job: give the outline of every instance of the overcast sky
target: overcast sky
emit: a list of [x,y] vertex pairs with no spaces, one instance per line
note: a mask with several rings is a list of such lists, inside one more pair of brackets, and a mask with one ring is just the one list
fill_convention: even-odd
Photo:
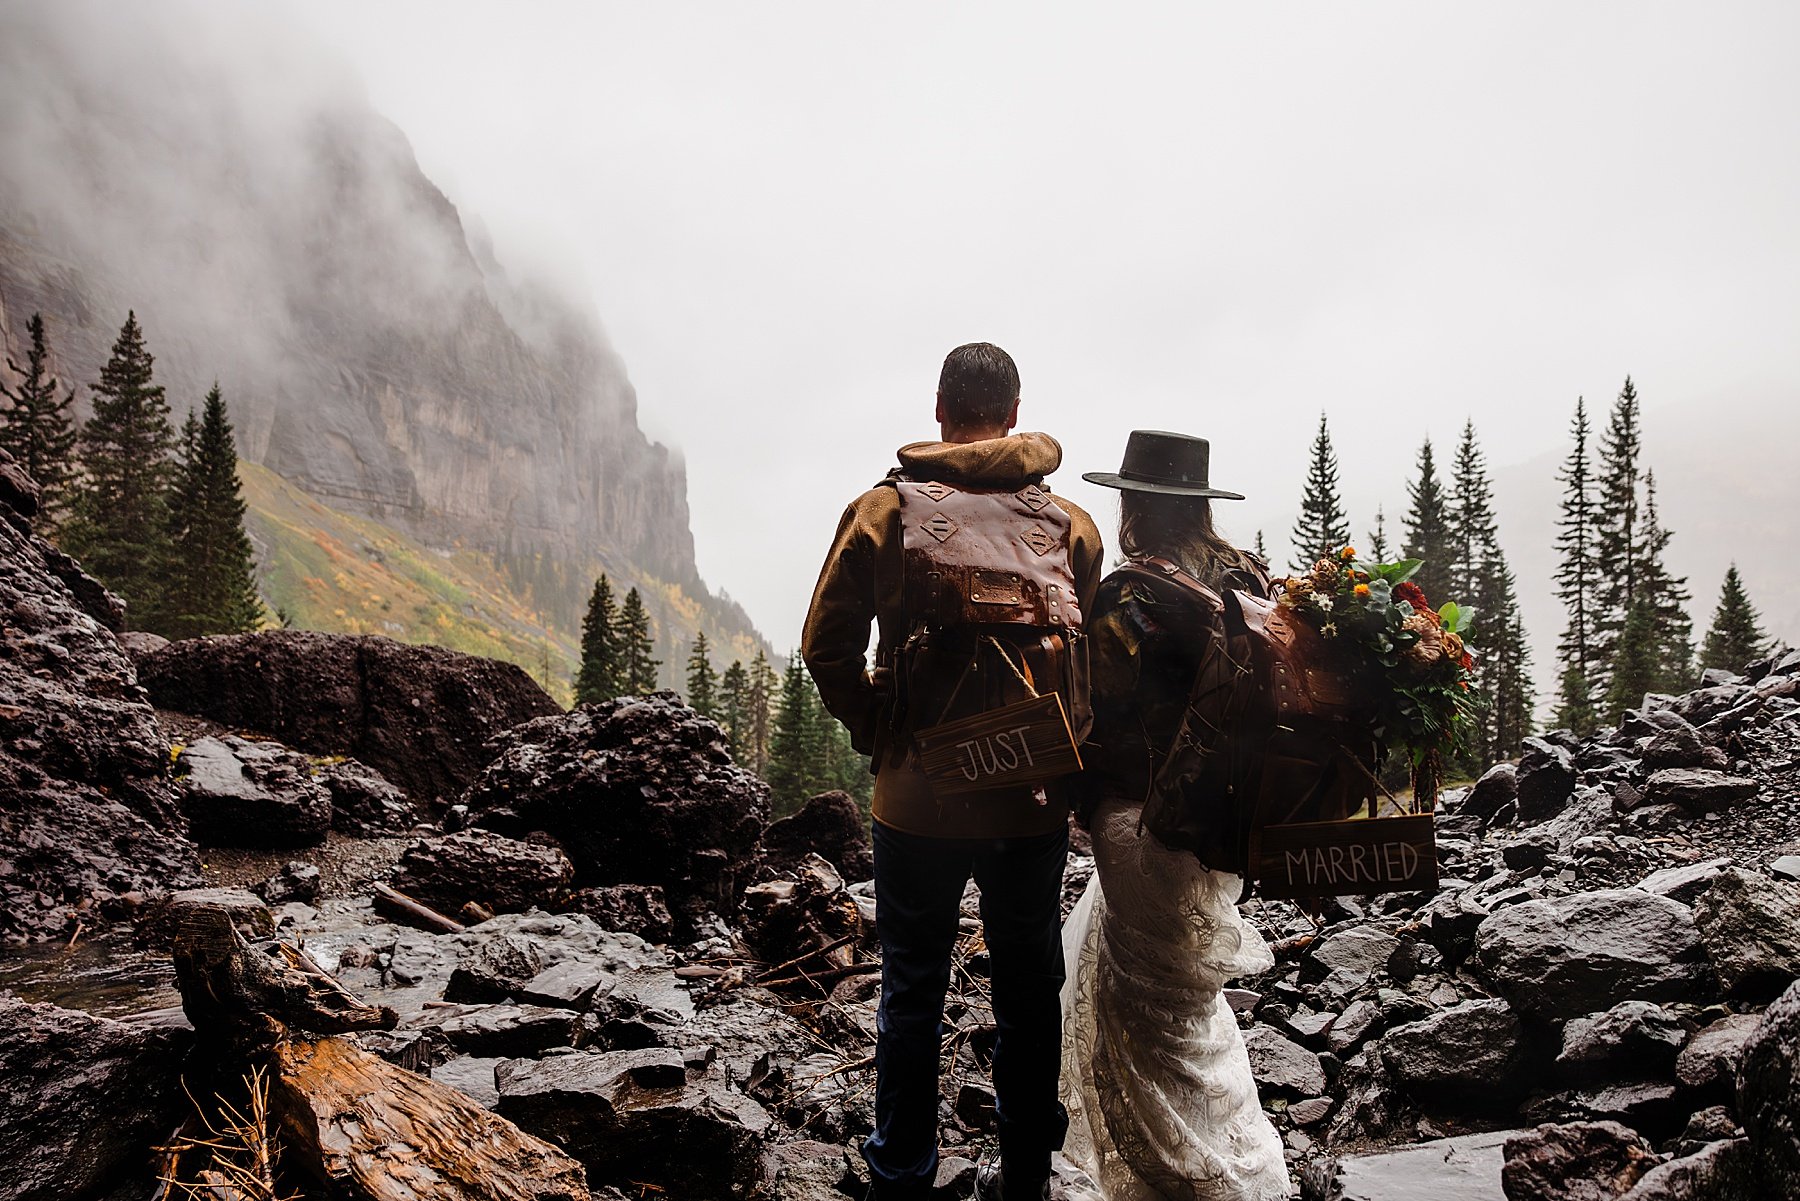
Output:
[[[1113,501],[1077,473],[1115,467],[1129,428],[1169,428],[1212,437],[1215,482],[1252,496],[1225,524],[1245,544],[1261,526],[1281,560],[1319,410],[1329,410],[1359,535],[1380,498],[1396,520],[1415,446],[1426,433],[1446,441],[1473,415],[1495,468],[1560,449],[1575,395],[1604,406],[1630,371],[1655,417],[1732,397],[1792,398],[1800,381],[1800,119],[1800,7],[1789,3],[1010,5],[471,3],[292,0],[292,14],[361,68],[374,104],[406,130],[428,174],[491,230],[503,260],[551,273],[592,301],[637,385],[645,428],[686,455],[701,573],[740,600],[778,648],[793,645],[820,558],[844,503],[888,468],[896,445],[927,436],[941,356],[960,341],[994,340],[1015,354],[1024,381],[1024,425],[1058,435],[1068,464],[1054,481],[1111,528]],[[1717,583],[1696,579],[1702,629]]]

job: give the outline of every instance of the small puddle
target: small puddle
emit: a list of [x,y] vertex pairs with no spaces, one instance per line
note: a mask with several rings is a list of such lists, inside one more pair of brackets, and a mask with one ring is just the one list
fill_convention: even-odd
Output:
[[0,990],[8,990],[29,1002],[44,1002],[113,1018],[180,1005],[171,958],[166,949],[144,950],[131,945],[128,935],[78,942],[72,949],[53,943],[0,952]]

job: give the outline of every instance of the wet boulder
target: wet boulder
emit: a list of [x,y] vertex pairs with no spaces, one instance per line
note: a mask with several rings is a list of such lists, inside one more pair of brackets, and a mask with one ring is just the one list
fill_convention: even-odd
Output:
[[1623,1000],[1704,1000],[1716,991],[1716,980],[1687,905],[1637,889],[1614,889],[1523,902],[1497,910],[1483,922],[1477,934],[1475,959],[1484,976],[1524,1015],[1559,1022],[1606,1010]]
[[180,749],[175,763],[191,835],[201,846],[264,849],[281,849],[317,845],[324,842],[331,825],[332,803],[330,791],[313,775],[311,759],[278,743],[227,736],[202,738]]
[[1660,1163],[1660,1156],[1639,1134],[1615,1121],[1544,1124],[1506,1139],[1501,1180],[1507,1201],[1613,1201]]
[[495,757],[463,797],[473,823],[515,837],[542,830],[557,840],[575,864],[577,886],[652,885],[662,889],[679,938],[694,937],[710,916],[732,913],[748,876],[768,816],[767,785],[732,762],[721,728],[682,705],[672,692],[581,706],[567,714],[531,720],[495,740]]
[[796,813],[772,823],[762,837],[762,860],[767,869],[777,874],[794,869],[808,854],[817,854],[833,866],[848,884],[873,879],[873,860],[867,821],[851,796],[838,790],[811,797]]
[[1516,798],[1520,819],[1532,822],[1544,820],[1560,812],[1574,791],[1578,775],[1569,749],[1541,737],[1531,737],[1524,740],[1516,776]]
[[1704,813],[1725,809],[1756,794],[1759,786],[1756,780],[1709,768],[1670,767],[1654,772],[1645,784],[1644,795],[1647,804],[1675,804],[1691,812]]
[[585,1052],[503,1062],[497,1069],[498,1112],[527,1131],[556,1144],[585,1165],[592,1185],[649,1185],[671,1197],[745,1198],[762,1184],[762,1154],[773,1119],[761,1105],[730,1086],[723,1071],[700,1055],[694,1063],[681,1051],[661,1047],[629,1051]]
[[1760,1201],[1793,1194],[1763,1193],[1755,1178],[1753,1158],[1749,1145],[1743,1138],[1715,1141],[1695,1153],[1655,1166],[1628,1192],[1617,1201]]
[[1516,1100],[1528,1083],[1529,1060],[1524,1032],[1518,1017],[1504,1000],[1491,999],[1464,1002],[1420,1020],[1388,1030],[1378,1043],[1381,1062],[1393,1078],[1414,1095],[1459,1108],[1501,1108]]
[[1605,1012],[1571,1020],[1564,1027],[1557,1065],[1571,1076],[1601,1076],[1630,1078],[1663,1073],[1672,1065],[1688,1039],[1688,1026],[1675,1014],[1652,1002],[1624,1001]]
[[1683,1086],[1702,1096],[1722,1095],[1735,1089],[1738,1069],[1745,1045],[1762,1020],[1754,1014],[1730,1014],[1697,1031],[1680,1053],[1675,1064],[1677,1078]]
[[843,967],[851,961],[862,924],[860,912],[837,872],[820,856],[810,853],[796,867],[779,878],[748,887],[743,896],[743,925],[746,941],[769,964],[783,964],[811,956],[815,967]]
[[1467,792],[1456,812],[1472,814],[1485,823],[1495,818],[1500,811],[1517,800],[1519,775],[1517,763],[1503,762],[1488,769]]
[[656,885],[616,884],[575,890],[564,902],[563,911],[587,915],[605,930],[635,934],[650,942],[667,944],[674,936],[674,921],[669,911],[663,889]]
[[316,755],[352,755],[422,802],[458,796],[487,761],[486,739],[519,723],[559,711],[554,701],[518,666],[427,645],[405,644],[381,637],[283,629],[182,640],[144,657],[138,676],[157,706],[209,719],[234,728],[263,734]]
[[540,1055],[552,1049],[574,1045],[581,1018],[571,1010],[556,1007],[506,1004],[492,1004],[465,1008],[436,1026],[436,1034],[459,1053],[480,1058],[508,1058]]
[[1277,1096],[1312,1097],[1325,1093],[1327,1080],[1319,1056],[1300,1046],[1267,1026],[1257,1025],[1246,1032],[1244,1039],[1253,1073],[1259,1088],[1273,1091]]
[[[444,1000],[469,1003],[513,1002],[581,1011],[613,985],[620,974],[642,967],[665,965],[666,954],[633,936],[602,930],[593,920],[580,914],[504,914],[465,931],[428,940],[434,952],[447,945],[456,947],[456,958],[444,992]],[[402,967],[398,950],[395,956],[396,969]]]
[[1721,870],[1694,903],[1694,920],[1724,987],[1735,996],[1766,998],[1776,995],[1800,976],[1800,887],[1732,866]]
[[183,1024],[147,1019],[118,1021],[44,1004],[28,1004],[9,994],[0,994],[0,1162],[11,1201],[53,1201],[97,1195],[132,1175],[142,1176],[152,1145],[168,1137],[188,1108],[181,1086],[181,1067],[193,1034]]
[[321,872],[317,866],[298,861],[289,861],[280,871],[254,887],[253,891],[269,905],[279,905],[291,902],[312,905],[318,903],[321,886]]
[[376,837],[407,832],[420,822],[421,814],[404,791],[358,760],[339,756],[329,756],[315,761],[314,774],[330,793],[332,804],[332,830],[355,837]]
[[1795,984],[1771,1005],[1743,1047],[1737,1091],[1737,1113],[1749,1139],[1756,1173],[1768,1197],[1800,1197],[1800,1108],[1794,1101],[1800,1094],[1800,984]]
[[168,769],[168,744],[114,631],[123,625],[123,603],[81,572],[78,564],[30,531],[38,489],[11,457],[0,451],[0,521],[0,799],[0,941],[26,941],[68,936],[78,920],[89,927],[127,912],[129,894],[148,894],[197,882],[198,862]]
[[395,889],[441,912],[454,913],[473,901],[492,913],[521,912],[535,907],[556,911],[574,879],[574,867],[558,847],[518,841],[486,830],[471,829],[440,837],[425,838],[412,843],[402,855],[392,880]]

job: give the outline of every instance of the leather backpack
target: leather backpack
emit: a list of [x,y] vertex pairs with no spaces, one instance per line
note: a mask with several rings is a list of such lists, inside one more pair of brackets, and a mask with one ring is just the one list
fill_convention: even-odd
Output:
[[1192,852],[1211,869],[1246,874],[1254,833],[1266,825],[1343,820],[1362,807],[1374,791],[1379,749],[1369,725],[1356,676],[1318,632],[1275,604],[1266,572],[1235,571],[1227,581],[1240,586],[1213,590],[1165,559],[1150,559],[1121,568],[1189,609],[1182,633],[1199,648],[1197,667],[1180,723],[1155,772],[1142,813],[1143,825],[1167,846]]
[[897,644],[878,647],[877,664],[889,671],[890,704],[874,762],[919,765],[919,733],[1053,693],[1059,697],[1075,745],[1085,738],[1091,726],[1083,623],[1071,556],[1072,518],[1037,482],[1010,491],[933,480],[917,481],[896,472],[883,482],[898,490],[902,531],[904,632]]

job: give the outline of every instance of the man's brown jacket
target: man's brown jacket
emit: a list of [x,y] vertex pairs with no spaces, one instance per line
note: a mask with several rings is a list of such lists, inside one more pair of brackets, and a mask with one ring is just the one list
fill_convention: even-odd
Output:
[[[866,657],[871,621],[878,622],[882,645],[894,645],[909,628],[902,600],[903,563],[899,496],[894,488],[880,485],[864,493],[846,509],[814,592],[802,638],[802,654],[827,709],[846,725],[857,748],[867,754],[873,749],[885,699],[868,677]],[[1028,791],[1013,789],[936,799],[920,771],[883,762],[874,789],[874,815],[878,821],[903,832],[940,837],[992,838],[1046,833],[1064,824],[1068,810],[1058,799],[1041,806]],[[899,463],[908,478],[1011,491],[1041,481],[1061,464],[1062,451],[1055,439],[1043,433],[1024,433],[969,443],[920,442],[899,449]],[[1072,518],[1070,557],[1082,611],[1092,603],[1103,571],[1103,542],[1090,516],[1060,495],[1055,501]]]

